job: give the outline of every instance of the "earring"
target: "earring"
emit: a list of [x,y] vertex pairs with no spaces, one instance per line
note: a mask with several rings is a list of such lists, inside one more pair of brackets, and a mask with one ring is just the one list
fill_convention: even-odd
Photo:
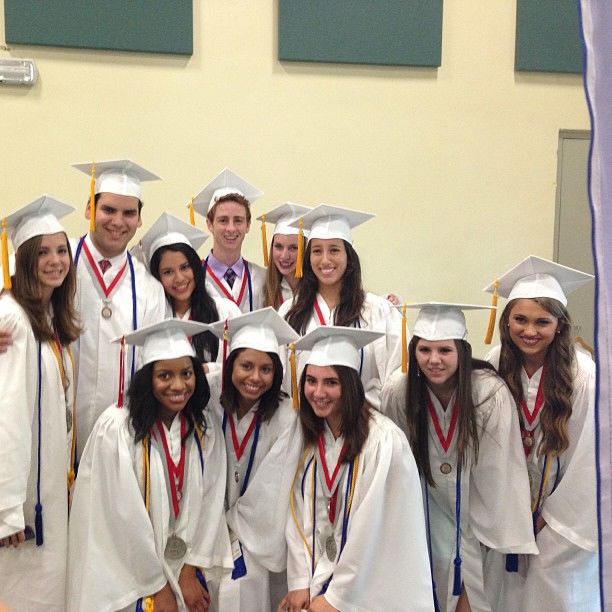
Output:
[[421,374],[420,366],[419,368],[417,365],[417,369],[416,373],[418,378],[420,378]]

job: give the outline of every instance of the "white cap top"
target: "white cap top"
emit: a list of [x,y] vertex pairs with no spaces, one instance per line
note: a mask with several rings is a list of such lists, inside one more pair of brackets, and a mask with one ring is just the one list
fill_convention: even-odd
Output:
[[360,366],[360,349],[381,337],[383,337],[385,333],[340,326],[320,326],[302,337],[295,345],[296,350],[311,350],[305,363],[320,366],[347,366],[359,372]]
[[[321,239],[342,239],[352,244],[352,239],[351,228],[355,227],[374,217],[374,214],[326,204],[320,204],[310,211],[301,217],[303,221],[303,228],[310,230],[310,239],[316,238]],[[296,227],[299,227],[299,218],[291,224]]]
[[264,193],[259,189],[242,178],[226,167],[196,195],[193,199],[194,210],[204,216],[213,208],[219,198],[231,194],[237,194],[242,196],[248,200],[251,204]]
[[[313,208],[289,202],[285,202],[265,214],[265,222],[276,223],[273,235],[279,234],[286,235],[297,235],[300,228],[292,224],[298,220]],[[308,231],[303,231],[304,236],[307,238],[309,233]],[[257,218],[261,221],[263,220],[263,215]]]
[[[106,192],[121,195],[132,196],[141,199],[141,188],[140,183],[143,181],[160,180],[160,177],[132,161],[128,159],[121,159],[117,160],[108,160],[94,163],[96,179],[95,194]],[[72,164],[73,167],[91,176],[92,162],[84,162]]]
[[15,251],[26,241],[36,236],[61,232],[65,231],[58,219],[74,211],[74,207],[47,195],[43,195],[32,202],[24,206],[6,217],[8,231]]
[[[279,346],[298,340],[299,336],[277,312],[271,306],[227,320],[229,339],[229,352],[242,348],[249,348],[265,352],[279,354]],[[225,321],[220,321],[211,325],[211,331],[222,340],[224,333]]]
[[[145,326],[123,336],[127,344],[141,346],[143,347],[141,354],[142,365],[146,365],[155,361],[178,358],[187,356],[194,357],[195,352],[190,340],[191,336],[210,330],[210,325],[194,321],[185,321],[173,318],[169,318],[157,323]],[[120,342],[121,337],[117,337],[112,342]]]
[[[509,299],[546,297],[556,299],[565,306],[567,305],[567,295],[594,278],[593,275],[538,257],[530,255],[504,274],[498,280],[499,284],[498,291],[499,295]],[[494,288],[494,282],[483,290],[493,294]]]
[[430,341],[454,339],[466,340],[468,335],[464,313],[463,310],[489,310],[493,307],[486,305],[434,302],[427,302],[423,303],[406,305],[407,308],[420,308],[413,331],[414,336]]
[[145,254],[148,264],[154,254],[160,247],[178,243],[190,245],[195,251],[208,239],[208,234],[185,222],[170,213],[164,212],[154,223],[141,239],[141,244]]

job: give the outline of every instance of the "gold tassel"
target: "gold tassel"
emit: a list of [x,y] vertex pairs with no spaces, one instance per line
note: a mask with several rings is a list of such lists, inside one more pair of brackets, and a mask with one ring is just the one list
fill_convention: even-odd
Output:
[[489,318],[487,330],[484,342],[486,345],[491,344],[492,339],[494,331],[496,318],[496,308],[498,301],[498,292],[499,282],[500,281],[496,280],[493,285],[494,289],[492,297],[490,313]]
[[92,162],[89,190],[90,219],[89,228],[90,232],[94,231],[96,227],[95,216],[96,211],[95,200],[95,162]]
[[264,266],[267,268],[269,265],[269,260],[267,244],[266,214],[262,215],[261,233],[262,239],[263,258]]
[[298,244],[295,277],[298,278],[302,278],[303,274],[304,243],[303,226],[303,219],[299,218],[299,223]]
[[11,289],[12,285],[9,267],[8,240],[7,221],[5,217],[2,221],[1,248],[2,252],[1,257],[3,273],[3,283],[4,289]]
[[193,203],[193,196],[188,203],[189,215],[189,220],[191,225],[195,227],[195,213]]
[[154,602],[153,597],[149,596],[144,598],[143,605],[143,612],[154,612]]
[[402,373],[407,374],[407,330],[406,307],[405,303],[402,307],[402,323],[401,336],[402,346],[401,369]]
[[291,342],[289,346],[290,354],[291,382],[291,390],[293,407],[296,412],[299,408],[298,386],[297,379],[297,371],[295,349],[295,344]]

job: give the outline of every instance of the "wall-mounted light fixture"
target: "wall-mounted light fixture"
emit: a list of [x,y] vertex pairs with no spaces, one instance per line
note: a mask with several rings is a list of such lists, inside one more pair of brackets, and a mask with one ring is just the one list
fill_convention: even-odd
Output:
[[0,58],[0,85],[24,85],[31,86],[36,82],[38,74],[34,61],[29,59],[4,58]]

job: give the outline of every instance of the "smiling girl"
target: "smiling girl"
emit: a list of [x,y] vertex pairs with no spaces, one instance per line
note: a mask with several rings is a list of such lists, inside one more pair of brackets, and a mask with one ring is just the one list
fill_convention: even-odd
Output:
[[[0,297],[0,327],[9,330],[13,338],[12,349],[0,357],[0,592],[4,601],[14,610],[62,610],[65,605],[65,582],[67,551],[67,488],[72,482],[73,423],[75,375],[70,345],[80,333],[74,306],[75,272],[67,236],[58,220],[74,208],[47,196],[42,197],[8,216],[6,222],[15,250],[15,274],[11,279],[5,266],[5,288]],[[7,266],[8,256],[2,263]]]
[[216,586],[204,569],[231,565],[231,555],[223,511],[225,471],[225,450],[216,420],[208,415],[209,388],[189,338],[206,328],[201,323],[169,319],[128,334],[121,341],[142,347],[143,365],[131,379],[125,409],[122,396],[99,417],[84,451],[75,488],[70,524],[70,554],[68,581],[68,610],[144,610],[151,601],[155,610],[205,612],[216,599]]
[[[285,302],[278,311],[297,332],[303,335],[320,326],[331,325],[360,328],[384,333],[381,337],[360,352],[359,374],[364,386],[367,401],[375,408],[380,408],[380,393],[387,376],[400,365],[400,344],[401,316],[388,300],[363,290],[359,257],[352,245],[351,228],[369,220],[373,215],[334,206],[320,205],[303,217],[303,227],[310,230],[310,238],[305,252],[303,276],[293,303]],[[301,353],[298,362],[298,376],[302,373],[307,353]]]
[[410,306],[420,309],[408,350],[408,373],[394,372],[383,392],[383,410],[405,431],[416,458],[423,485],[427,532],[437,609],[444,612],[491,611],[485,590],[481,548],[485,547],[506,553],[537,553],[533,538],[530,516],[525,507],[529,497],[524,458],[518,439],[518,423],[513,411],[513,402],[507,388],[488,363],[472,358],[463,310],[486,307],[457,304],[428,303]]
[[[586,355],[573,349],[571,320],[567,308],[567,294],[592,279],[591,275],[531,255],[500,277],[498,293],[509,300],[502,313],[499,324],[501,347],[495,347],[487,357],[496,366],[511,391],[521,424],[521,433],[531,487],[531,508],[539,555],[528,559],[519,558],[518,574],[501,576],[504,584],[499,609],[529,612],[550,609],[562,611],[599,609],[594,432],[595,363]],[[486,289],[493,292],[496,288],[492,285]]]
[[288,494],[299,451],[299,443],[295,438],[297,434],[297,415],[288,397],[281,389],[283,369],[279,354],[279,346],[296,340],[298,336],[272,308],[268,307],[230,320],[213,326],[214,332],[221,338],[226,337],[228,354],[222,374],[209,376],[211,387],[211,407],[224,431],[227,456],[226,512],[234,557],[234,570],[223,577],[220,589],[220,611],[260,612],[271,608],[270,573],[283,572],[287,564],[284,530],[288,506]]

